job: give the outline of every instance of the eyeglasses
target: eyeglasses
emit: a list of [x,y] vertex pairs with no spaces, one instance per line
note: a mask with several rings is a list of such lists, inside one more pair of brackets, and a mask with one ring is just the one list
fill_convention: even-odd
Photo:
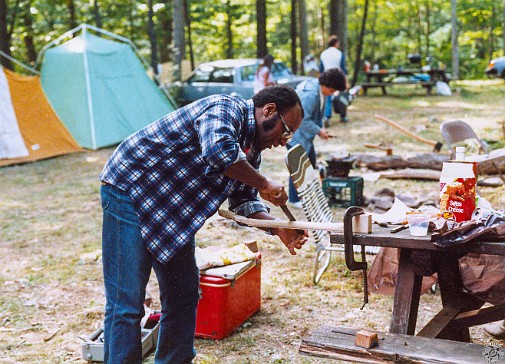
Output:
[[282,135],[281,138],[285,140],[288,140],[292,138],[294,133],[288,126],[280,113],[278,113],[279,116],[286,130]]

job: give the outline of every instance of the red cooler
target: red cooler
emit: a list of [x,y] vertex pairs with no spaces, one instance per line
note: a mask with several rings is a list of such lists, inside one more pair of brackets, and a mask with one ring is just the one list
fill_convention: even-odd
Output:
[[212,268],[201,272],[200,277],[201,298],[197,308],[196,337],[211,339],[222,339],[226,337],[256,312],[260,309],[261,297],[261,258],[259,254],[257,260],[240,263],[218,268]]

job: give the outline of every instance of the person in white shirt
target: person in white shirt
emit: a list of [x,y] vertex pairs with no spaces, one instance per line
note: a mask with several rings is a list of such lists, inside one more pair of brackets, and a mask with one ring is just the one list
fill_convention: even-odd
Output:
[[[338,68],[347,76],[347,72],[345,54],[338,48],[340,43],[338,37],[335,35],[330,35],[328,42],[328,48],[321,53],[320,58],[320,63],[319,68],[320,72],[328,70],[332,68]],[[325,105],[324,116],[326,120],[330,119],[332,115],[332,97],[331,95],[326,98]],[[341,122],[346,122],[349,120],[346,114],[346,110],[345,108],[339,112],[341,118]]]
[[275,58],[271,55],[266,55],[264,58],[263,63],[259,65],[254,78],[253,85],[253,89],[255,95],[257,93],[266,87],[272,85],[276,83],[273,77],[271,69]]

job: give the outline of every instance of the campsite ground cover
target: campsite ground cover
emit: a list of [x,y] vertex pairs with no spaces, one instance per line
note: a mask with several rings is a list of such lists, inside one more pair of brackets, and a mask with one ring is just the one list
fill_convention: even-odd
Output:
[[[103,319],[104,298],[101,273],[100,246],[101,211],[97,176],[113,149],[110,148],[65,156],[35,163],[0,169],[0,363],[54,363],[85,362],[80,359],[81,338],[91,333]],[[309,243],[293,258],[277,239],[251,228],[241,227],[213,216],[197,236],[198,246],[232,245],[254,239],[258,241],[262,256],[262,309],[228,338],[220,341],[196,340],[197,363],[328,363],[332,361],[301,356],[296,352],[302,337],[311,330],[323,324],[347,326],[387,331],[392,304],[391,297],[374,295],[362,311],[362,275],[346,270],[342,257],[337,255],[318,286],[312,286],[311,277],[314,249]],[[391,143],[395,154],[402,156],[430,152],[430,148],[372,118],[374,113],[382,114],[428,139],[441,140],[438,126],[443,120],[459,118],[468,122],[487,140],[503,142],[502,124],[505,120],[505,86],[502,81],[458,82],[456,94],[450,97],[426,96],[422,90],[415,90],[403,97],[400,90],[393,90],[394,96],[385,97],[373,92],[355,101],[350,110],[351,122],[346,124],[334,122],[329,129],[340,138],[326,143],[316,140],[316,147],[323,155],[338,152],[381,154],[365,148],[362,143]],[[375,182],[366,182],[364,192],[369,198],[382,188],[388,187],[399,193],[410,192],[415,195],[437,191],[437,182],[379,180]],[[283,161],[285,149],[265,151],[262,171],[270,177],[287,183],[287,173]],[[422,296],[419,312],[420,324],[428,321],[440,307],[439,298],[431,293]],[[481,194],[497,208],[505,208],[505,187],[480,189]],[[479,326],[471,330],[475,341],[481,343],[492,343]],[[148,288],[156,298],[157,287],[155,279],[151,279]],[[344,209],[334,209],[336,219],[342,218]],[[272,208],[273,214],[282,217],[280,209]],[[301,211],[295,210],[295,215],[302,220]],[[351,174],[362,174],[362,170],[354,169]],[[146,362],[153,363],[152,355]]]

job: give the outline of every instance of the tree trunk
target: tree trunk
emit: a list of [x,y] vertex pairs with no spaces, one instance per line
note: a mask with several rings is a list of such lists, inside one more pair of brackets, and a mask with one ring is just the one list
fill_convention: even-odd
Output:
[[351,86],[354,86],[356,83],[361,64],[361,54],[363,46],[364,37],[365,35],[367,15],[368,15],[369,0],[365,0],[364,7],[363,17],[361,27],[360,34],[357,47],[355,63],[354,68],[353,78],[352,79]]
[[503,46],[504,56],[505,54],[505,0],[503,0],[503,7],[502,26],[502,30]]
[[95,21],[95,23],[98,28],[102,28],[103,27],[101,18],[99,8],[98,0],[93,0],[93,13]]
[[[329,34],[333,35],[334,34],[338,35],[338,31],[337,26],[339,20],[338,13],[338,8],[339,4],[338,4],[340,0],[330,0],[329,5],[329,24],[330,22],[329,30]],[[325,39],[327,38],[326,36]]]
[[156,32],[155,28],[154,19],[153,0],[148,0],[148,33],[150,41],[151,51],[151,67],[155,75],[158,75],[158,64],[157,45]]
[[[10,48],[10,36],[7,30],[7,12],[8,10],[6,0],[0,0],[0,51],[1,51],[10,56],[11,55]],[[7,68],[12,69],[12,64],[10,60],[0,55],[0,64]]]
[[451,33],[452,55],[452,78],[458,81],[459,77],[459,50],[458,33],[457,10],[457,0],[451,0],[451,26],[452,28]]
[[174,36],[174,45],[173,50],[174,54],[173,61],[173,81],[181,81],[181,73],[182,61],[185,56],[185,41],[184,16],[180,16],[184,13],[184,0],[174,0],[173,5],[173,20],[174,28],[173,32]]
[[300,48],[301,52],[301,71],[303,75],[305,73],[304,66],[304,60],[306,56],[310,53],[310,47],[308,39],[307,17],[305,0],[298,0],[299,27]]
[[267,48],[266,25],[266,0],[256,0],[257,25],[257,57],[262,59],[266,56],[267,52]]
[[75,5],[74,0],[67,0],[67,6],[69,13],[69,28],[72,29],[76,28],[77,26],[75,10]]
[[297,25],[297,20],[296,14],[297,8],[296,6],[297,0],[291,0],[291,22],[290,26],[291,44],[291,69],[294,74],[297,74],[297,28],[296,23]]
[[166,0],[164,1],[165,7],[161,13],[158,13],[159,25],[160,32],[158,34],[160,47],[159,51],[160,55],[160,62],[163,63],[168,62],[172,60],[171,53],[171,45],[173,41],[172,34],[172,24],[171,1]]
[[492,5],[491,22],[489,33],[489,59],[490,61],[493,57],[494,49],[494,34],[493,34],[495,26],[496,8],[494,1],[493,1]]
[[336,34],[339,39],[340,48],[343,53],[347,53],[348,47],[347,24],[348,5],[347,0],[337,0],[337,13],[336,32],[331,34]]
[[26,36],[24,36],[24,41],[27,53],[28,62],[32,64],[35,63],[37,58],[37,54],[34,43],[33,34],[34,34],[32,17],[30,11],[31,5],[31,1],[28,1],[25,6],[23,13],[23,18],[24,24],[26,28]]
[[426,10],[426,31],[425,35],[426,45],[426,51],[428,56],[431,56],[430,47],[430,40],[431,24],[430,17],[431,13],[430,8],[430,0],[426,0],[425,2]]
[[416,33],[417,33],[417,38],[418,48],[421,55],[422,56],[427,54],[423,52],[422,39],[422,35],[423,31],[422,22],[421,18],[422,18],[420,6],[417,0],[416,0],[415,4],[417,25],[418,29]]
[[231,5],[230,0],[226,0],[226,8],[227,18],[226,22],[227,44],[227,58],[232,59],[233,57],[233,43],[232,22],[232,9]]
[[192,23],[191,20],[190,14],[189,5],[187,0],[183,0],[184,4],[184,16],[187,27],[187,35],[189,50],[191,68],[191,72],[195,67],[194,57],[193,46],[191,28]]
[[377,4],[375,1],[373,4],[373,13],[370,30],[371,37],[370,58],[370,62],[376,63],[375,62],[376,40],[376,32],[377,12]]

